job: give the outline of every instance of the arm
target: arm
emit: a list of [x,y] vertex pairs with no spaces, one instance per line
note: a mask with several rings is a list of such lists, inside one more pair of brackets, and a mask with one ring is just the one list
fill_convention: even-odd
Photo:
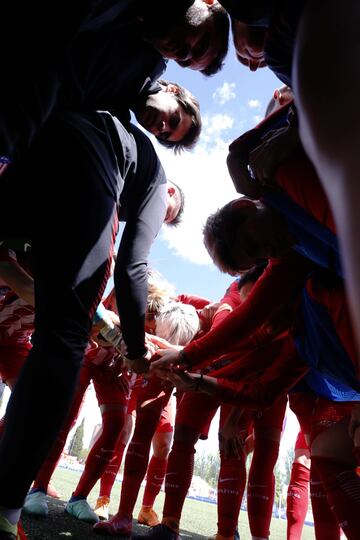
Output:
[[114,274],[114,278],[119,314],[121,322],[124,340],[127,348],[127,356],[129,360],[143,357],[147,351],[145,344],[145,331],[144,327],[147,302],[147,262],[150,249],[160,229],[166,214],[166,184],[151,185],[143,195],[141,204],[132,206],[128,211],[129,217],[125,227],[118,251]]
[[184,348],[184,361],[189,365],[194,366],[204,361],[211,361],[239,346],[241,342],[254,332],[260,326],[267,321],[273,311],[273,306],[290,301],[295,288],[303,282],[312,265],[309,261],[292,252],[287,258],[275,259],[271,260],[268,266],[253,288],[246,301],[231,313],[215,328],[199,339],[194,341]]
[[245,407],[257,409],[264,409],[270,406],[300,380],[309,370],[309,366],[299,358],[290,336],[285,342],[281,355],[275,363],[258,377],[246,382],[234,382],[226,379],[222,379],[174,370],[160,372],[160,375],[169,380],[180,390],[193,392],[200,391],[217,398],[220,402],[229,403],[238,407]]

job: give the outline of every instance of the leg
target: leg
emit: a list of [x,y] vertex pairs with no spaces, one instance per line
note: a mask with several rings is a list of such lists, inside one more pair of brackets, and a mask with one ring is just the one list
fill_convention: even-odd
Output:
[[286,510],[287,520],[287,540],[301,540],[304,521],[308,510],[309,498],[310,466],[310,452],[300,430],[295,447],[295,454],[291,472],[290,480],[287,493],[287,506]]
[[332,403],[325,400],[319,400],[315,412],[313,438],[311,448],[311,455],[312,463],[321,480],[327,496],[328,501],[334,513],[338,524],[343,530],[347,538],[354,540],[358,537],[358,514],[360,506],[360,479],[356,473],[356,463],[354,458],[352,441],[348,433],[348,426],[352,405],[345,403]]
[[[220,453],[220,469],[218,479],[218,500],[217,504],[218,522],[218,532],[216,536],[216,540],[233,539],[238,523],[240,509],[246,482],[246,473],[245,464],[246,456],[244,451],[246,438],[250,429],[252,422],[252,411],[248,410],[243,410],[237,425],[237,429],[239,436],[239,441],[242,447],[239,453],[235,450],[225,453],[221,448]],[[233,408],[227,405],[221,405],[220,428],[222,427]]]
[[[164,393],[161,385],[161,381],[155,376],[148,380],[148,384],[138,393],[138,397],[136,419],[134,433],[128,448],[125,461],[124,476],[122,485],[120,502],[118,511],[116,515],[108,521],[96,524],[94,527],[96,531],[111,535],[118,534],[130,536],[132,527],[132,514],[141,484],[145,476],[149,458],[151,442],[164,407],[170,398],[171,390]],[[163,393],[159,398],[159,394]]]
[[138,522],[147,525],[154,526],[160,523],[157,515],[153,508],[154,503],[163,483],[167,467],[168,458],[171,448],[173,438],[174,414],[172,397],[163,411],[163,412],[152,441],[153,450],[153,454],[150,460],[147,471],[146,484],[141,509],[138,518]]
[[264,539],[269,537],[275,486],[275,480],[273,472],[278,456],[281,435],[287,400],[282,398],[276,401],[274,405],[262,413],[260,417],[254,419],[254,448],[248,481],[248,514],[250,529],[253,537]]

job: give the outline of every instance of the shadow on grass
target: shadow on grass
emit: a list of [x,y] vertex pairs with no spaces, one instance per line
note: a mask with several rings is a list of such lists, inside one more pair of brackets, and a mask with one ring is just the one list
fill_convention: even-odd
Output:
[[[105,538],[107,537],[93,533],[92,526],[81,521],[77,520],[65,513],[65,509],[66,501],[55,499],[48,497],[49,513],[48,518],[37,518],[28,516],[25,514],[22,515],[22,523],[29,540],[84,540]],[[195,539],[203,539],[207,537],[187,531],[181,531],[181,535],[184,540]],[[145,535],[150,528],[140,525],[134,522],[133,534]],[[120,536],[115,536],[111,538],[125,538]]]

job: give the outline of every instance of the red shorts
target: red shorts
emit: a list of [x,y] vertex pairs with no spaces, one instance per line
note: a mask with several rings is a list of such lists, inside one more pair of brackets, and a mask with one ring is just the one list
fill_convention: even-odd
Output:
[[28,356],[31,345],[27,346],[23,345],[14,344],[14,346],[0,346],[0,377],[5,384],[7,380],[16,380]]
[[300,430],[297,436],[296,442],[295,445],[295,450],[302,449],[308,449],[308,446],[305,439],[303,432]]
[[297,417],[302,432],[306,435],[310,434],[312,427],[312,420],[317,396],[311,392],[307,393],[301,392],[290,392],[288,396],[289,398],[289,405],[291,409]]
[[316,436],[337,423],[344,418],[349,417],[356,402],[333,402],[320,397],[318,397],[315,404],[314,413],[312,419],[312,428],[310,433],[311,437],[311,443],[313,442]]
[[257,439],[262,438],[262,432],[266,433],[266,429],[269,428],[274,430],[278,430],[282,435],[287,402],[287,396],[285,395],[278,399],[268,408],[258,412],[254,412],[254,428],[256,433],[255,435]]
[[121,376],[117,377],[110,371],[106,369],[106,365],[95,365],[90,354],[84,360],[80,374],[79,383],[79,387],[87,387],[92,379],[94,387],[99,405],[120,405],[126,407],[129,399],[131,378],[125,370],[121,373]]
[[171,433],[174,431],[175,415],[175,409],[172,397],[170,397],[169,401],[162,410],[161,417],[156,430],[156,433]]
[[154,376],[148,379],[141,376],[138,376],[133,387],[127,407],[127,414],[133,414],[134,416],[136,410],[140,410],[144,405],[151,407],[151,402],[153,402],[155,408],[159,407],[161,410],[160,419],[157,425],[156,432],[174,432],[175,414],[173,402],[171,395],[172,393],[172,388],[164,389],[162,380]]
[[203,393],[189,393],[184,393],[180,401],[179,400],[176,416],[176,424],[182,425],[190,428],[200,434],[204,434],[206,439],[206,431],[208,431],[212,420],[220,404],[218,400]]

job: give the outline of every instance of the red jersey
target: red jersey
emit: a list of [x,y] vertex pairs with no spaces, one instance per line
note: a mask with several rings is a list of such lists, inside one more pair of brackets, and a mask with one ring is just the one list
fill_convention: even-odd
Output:
[[218,326],[199,339],[192,342],[184,348],[184,352],[187,360],[192,366],[205,361],[209,362],[241,346],[243,341],[256,332],[263,324],[267,322],[276,307],[290,302],[295,289],[303,284],[305,277],[313,266],[312,262],[293,252],[286,257],[271,259],[264,272],[252,289],[246,301],[233,310]]

